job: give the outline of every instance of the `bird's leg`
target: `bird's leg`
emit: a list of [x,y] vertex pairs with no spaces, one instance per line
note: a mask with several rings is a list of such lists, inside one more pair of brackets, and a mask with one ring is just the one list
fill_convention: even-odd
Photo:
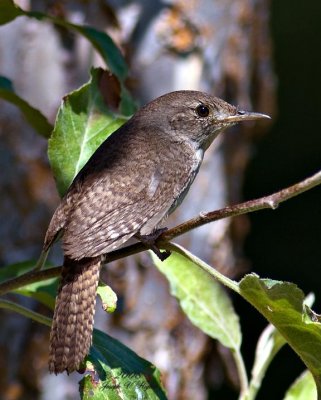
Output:
[[167,230],[167,228],[159,228],[152,232],[151,234],[145,235],[136,234],[135,237],[139,240],[147,247],[153,251],[161,261],[163,261],[167,259],[171,254],[171,252],[167,250],[165,251],[160,251],[159,247],[156,244],[157,239],[161,236],[161,234]]

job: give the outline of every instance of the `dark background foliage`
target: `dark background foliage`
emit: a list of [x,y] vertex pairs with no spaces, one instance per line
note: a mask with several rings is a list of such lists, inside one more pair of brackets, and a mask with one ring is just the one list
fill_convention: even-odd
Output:
[[[254,198],[287,186],[315,172],[320,168],[321,154],[321,131],[320,127],[321,101],[321,58],[318,50],[321,46],[320,20],[321,16],[321,3],[317,0],[304,3],[299,0],[274,0],[271,5],[271,30],[274,48],[274,62],[278,83],[277,110],[278,115],[270,132],[257,143],[256,149],[247,171],[244,192],[245,199]],[[321,294],[320,290],[321,274],[321,188],[317,187],[311,191],[288,202],[275,211],[263,211],[250,215],[251,230],[246,242],[246,255],[250,259],[252,267],[260,276],[296,282],[306,293],[313,291],[316,295],[316,311],[321,312]],[[282,398],[285,390],[293,379],[303,368],[302,363],[289,348],[285,347],[275,359],[264,381],[259,399],[271,399],[271,391],[275,399]],[[247,350],[249,360],[253,356],[253,342],[266,323],[243,302],[239,306],[243,313],[252,317],[243,324],[245,341],[244,346]]]

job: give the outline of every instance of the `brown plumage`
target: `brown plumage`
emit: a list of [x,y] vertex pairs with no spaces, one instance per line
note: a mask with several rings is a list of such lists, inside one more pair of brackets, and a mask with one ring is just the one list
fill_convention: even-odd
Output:
[[62,233],[62,245],[65,257],[60,288],[58,292],[50,340],[50,372],[75,371],[89,350],[92,335],[96,288],[98,282],[101,256],[119,247],[135,234],[146,235],[151,234],[168,214],[172,212],[183,199],[195,177],[202,161],[204,152],[219,133],[227,127],[239,121],[267,117],[262,114],[246,113],[217,98],[200,92],[190,91],[181,91],[167,94],[146,105],[101,145],[76,177],[51,220],[45,239],[44,250],[48,250],[55,239]]
[[88,353],[90,348],[93,325],[94,310],[96,301],[96,291],[98,282],[101,263],[100,257],[92,258],[85,258],[81,260],[75,261],[65,257],[61,278],[61,284],[59,288],[50,336],[49,363],[49,368],[50,372],[59,373],[65,371],[71,372],[77,368]]

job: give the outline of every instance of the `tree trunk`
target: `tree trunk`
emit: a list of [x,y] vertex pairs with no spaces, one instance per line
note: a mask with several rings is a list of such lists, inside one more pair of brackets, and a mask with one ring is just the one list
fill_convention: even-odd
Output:
[[[75,0],[68,10],[68,3],[38,2],[43,11],[58,12],[70,21],[85,22],[108,31],[120,45],[129,61],[131,73],[130,85],[140,102],[144,103],[166,92],[182,89],[194,89],[209,92],[245,109],[268,113],[274,110],[274,82],[271,65],[271,47],[268,28],[269,2],[264,0],[202,0],[190,2],[174,0],[165,4],[158,1],[141,1],[130,3],[119,1],[111,8],[102,1],[83,2]],[[161,371],[169,399],[206,399],[208,387],[220,387],[226,379],[224,368],[213,355],[216,351],[210,340],[184,317],[176,301],[169,293],[167,282],[153,266],[146,254],[108,265],[103,274],[107,282],[112,286],[124,303],[121,316],[110,317],[107,324],[103,315],[97,309],[96,319],[102,329],[123,341],[141,355],[155,364]],[[53,181],[46,161],[45,144],[20,117],[16,109],[3,104],[0,115],[2,131],[1,150],[1,164],[10,173],[0,178],[1,189],[10,196],[1,198],[2,234],[0,244],[0,254],[4,264],[38,256],[50,214],[58,200],[54,190]],[[12,23],[0,28],[0,73],[12,79],[18,93],[52,119],[63,94],[87,79],[85,73],[92,64],[101,63],[84,39],[55,29],[49,24],[20,18]],[[246,125],[231,129],[222,136],[208,153],[198,176],[188,196],[166,225],[172,226],[204,211],[214,210],[240,200],[244,169],[248,161],[252,137],[263,132],[266,124]],[[246,266],[242,254],[242,242],[247,230],[246,216],[233,221],[225,220],[200,228],[181,238],[180,242],[190,250],[229,276],[237,276]],[[2,385],[8,393],[13,381],[25,398],[29,397],[27,380],[33,389],[32,396],[40,389],[39,381],[30,375],[25,365],[46,365],[45,355],[30,351],[35,340],[27,340],[25,333],[31,325],[18,317],[10,316],[9,322],[1,315],[2,326],[7,325],[7,334],[0,345],[10,349],[6,363],[9,367],[8,380]],[[228,356],[224,356],[232,381],[234,367]],[[17,338],[16,357],[12,356],[12,337]],[[67,377],[46,377],[47,383],[52,379],[66,381]],[[22,329],[13,329],[10,324],[24,324]],[[58,399],[58,392],[51,397]],[[33,338],[37,334],[33,328]]]

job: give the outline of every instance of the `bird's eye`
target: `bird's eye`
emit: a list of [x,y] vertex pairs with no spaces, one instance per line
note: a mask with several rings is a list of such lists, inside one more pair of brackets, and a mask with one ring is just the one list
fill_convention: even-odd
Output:
[[209,109],[206,105],[200,104],[196,109],[197,114],[201,117],[204,118],[208,116],[209,114]]

